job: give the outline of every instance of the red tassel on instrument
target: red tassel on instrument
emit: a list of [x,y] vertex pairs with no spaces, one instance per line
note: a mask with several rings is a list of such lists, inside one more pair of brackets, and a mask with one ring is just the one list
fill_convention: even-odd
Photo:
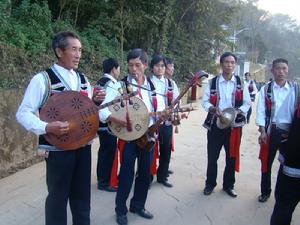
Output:
[[127,131],[131,132],[132,130],[132,124],[131,124],[128,111],[126,113],[126,120],[127,124],[126,125]]
[[127,121],[126,125],[127,131],[131,132],[132,130],[132,125],[130,121],[129,113],[128,108],[128,101],[126,101],[126,123]]

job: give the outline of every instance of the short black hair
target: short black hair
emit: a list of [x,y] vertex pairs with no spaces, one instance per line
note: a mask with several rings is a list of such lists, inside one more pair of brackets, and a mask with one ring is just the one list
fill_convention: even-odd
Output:
[[135,48],[137,49],[133,49],[128,52],[127,57],[127,62],[129,62],[129,60],[139,58],[143,64],[147,64],[148,62],[148,57],[147,53],[143,50],[139,48]]
[[246,76],[248,75],[251,76],[250,72],[247,72],[243,75]]
[[166,64],[165,59],[162,55],[158,54],[155,54],[155,56],[154,54],[150,63],[150,68],[153,69],[154,65],[162,61],[166,67]]
[[288,60],[287,60],[283,58],[278,58],[274,60],[273,60],[272,64],[272,68],[274,68],[276,64],[280,63],[284,63],[288,65]]
[[226,52],[222,54],[220,58],[220,64],[222,64],[223,63],[225,58],[229,56],[235,57],[234,58],[236,63],[237,59],[236,55],[231,52]]
[[166,57],[165,56],[165,61],[166,65],[173,64],[174,64],[174,60],[172,58]]
[[58,57],[55,50],[57,49],[55,48],[59,48],[63,50],[67,47],[69,43],[68,42],[68,38],[72,38],[77,39],[80,41],[80,37],[75,33],[71,31],[62,31],[55,34],[52,40],[52,48],[56,56],[57,57]]
[[104,73],[108,73],[109,74],[113,68],[116,68],[116,70],[119,66],[119,64],[117,60],[113,58],[109,58],[105,60],[104,60],[102,64],[103,70]]

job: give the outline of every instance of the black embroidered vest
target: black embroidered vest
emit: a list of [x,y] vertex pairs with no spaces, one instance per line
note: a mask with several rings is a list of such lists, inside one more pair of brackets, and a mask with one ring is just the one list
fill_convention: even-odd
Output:
[[[212,105],[216,107],[219,103],[220,98],[219,91],[217,85],[218,77],[222,75],[220,75],[215,77],[209,81],[210,89],[210,98],[209,100]],[[243,88],[241,80],[239,76],[235,76],[236,80],[236,87],[234,95],[234,108],[238,108],[243,105]],[[212,125],[216,120],[216,118],[214,114],[210,112],[208,112],[207,116],[204,122],[203,126],[209,130],[210,130]],[[236,125],[243,124],[244,124],[245,120],[245,116],[239,114],[236,116],[235,123]]]
[[[66,90],[66,88],[59,78],[56,75],[51,68],[50,68],[45,71],[48,77],[50,85],[50,87],[46,87],[46,91],[48,91],[49,92],[46,98],[47,98],[44,102],[46,102],[48,98],[48,97],[53,95],[53,94],[61,92]],[[80,87],[79,91],[80,93],[85,95],[88,96],[87,85],[87,80],[85,76],[81,73],[78,71],[76,71],[80,78]],[[43,135],[40,135],[39,138],[39,148],[40,148],[48,150],[55,150],[56,148],[54,146],[47,142]],[[41,107],[39,110],[40,111]]]

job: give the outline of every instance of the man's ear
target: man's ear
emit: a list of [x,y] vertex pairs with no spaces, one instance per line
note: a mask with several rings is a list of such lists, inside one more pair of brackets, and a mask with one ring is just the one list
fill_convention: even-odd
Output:
[[57,48],[56,47],[55,52],[58,58],[61,58],[63,53],[63,50],[61,48]]
[[148,63],[147,62],[143,63],[143,64],[146,70],[148,67]]

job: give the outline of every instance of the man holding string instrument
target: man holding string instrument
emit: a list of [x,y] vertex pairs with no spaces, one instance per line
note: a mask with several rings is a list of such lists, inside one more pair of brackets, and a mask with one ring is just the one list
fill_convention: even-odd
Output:
[[[129,138],[120,145],[121,159],[121,166],[119,174],[119,180],[118,189],[116,197],[116,220],[118,224],[125,225],[129,223],[126,215],[128,211],[126,201],[129,195],[135,174],[134,167],[136,157],[138,160],[138,164],[135,182],[134,194],[130,202],[130,212],[139,214],[140,216],[148,219],[152,219],[153,215],[145,209],[145,204],[148,192],[150,181],[150,161],[153,148],[153,134],[162,122],[167,118],[166,116],[172,107],[178,103],[180,98],[184,95],[190,86],[189,84],[185,89],[160,116],[158,112],[143,124],[135,122],[138,120],[140,121],[149,118],[149,112],[156,112],[158,107],[158,102],[163,100],[162,95],[156,92],[153,82],[148,78],[144,74],[148,62],[146,53],[140,49],[133,49],[127,54],[128,70],[129,74],[123,80],[127,91],[137,91],[137,96],[117,105],[112,106],[110,109],[113,113],[107,111],[106,119],[104,116],[104,110],[102,110],[100,115],[103,122],[109,122],[110,116],[123,110],[123,114],[118,117],[126,123],[122,125],[116,126],[113,123],[109,125],[118,137],[121,136]],[[147,125],[147,129],[141,133],[137,133],[137,136],[133,137],[129,134],[142,130],[145,123]],[[144,103],[147,112],[139,113],[139,108],[143,108]],[[193,77],[193,82],[199,80],[203,75]],[[133,111],[129,115],[129,109]],[[106,99],[104,102],[112,99]],[[154,117],[157,121],[154,123]],[[132,113],[137,111],[137,114]]]
[[[160,111],[165,109],[171,106],[172,101],[176,99],[179,95],[178,88],[174,90],[172,82],[169,78],[165,77],[166,66],[166,62],[164,57],[158,54],[155,54],[152,59],[150,65],[151,73],[152,71],[151,79],[154,84],[156,88],[157,93],[159,93],[165,97],[159,99],[163,100],[158,102],[158,110]],[[167,120],[161,124],[159,128],[158,134],[159,146],[159,166],[157,172],[157,182],[169,188],[173,186],[172,184],[168,182],[168,175],[170,159],[171,158],[172,138],[173,128],[170,120]]]
[[[126,203],[132,187],[134,176],[135,178],[135,184],[133,197],[130,201],[129,212],[136,213],[142,217],[148,219],[152,219],[153,215],[145,209],[145,205],[147,197],[150,180],[150,160],[151,150],[146,151],[138,147],[134,139],[130,141],[123,141],[121,151],[121,165],[119,173],[119,179],[118,188],[116,196],[116,206],[115,210],[116,214],[116,220],[119,225],[124,225],[128,224],[127,215],[128,210]],[[133,49],[127,54],[128,74],[123,80],[127,90],[137,91],[137,97],[146,105],[148,112],[154,112],[157,108],[156,95],[146,90],[128,85],[131,83],[139,86],[143,86],[151,89],[154,87],[150,80],[146,78],[144,73],[148,62],[147,54],[141,49]],[[118,118],[120,126],[124,127],[129,132],[134,129],[138,129],[138,126],[133,126],[130,115],[126,114],[122,118]],[[114,122],[112,113],[107,109],[101,110],[100,119],[103,122]],[[115,91],[115,96],[111,95],[104,100],[104,103],[109,101],[121,94],[116,92]],[[122,107],[134,107],[129,100],[124,103]],[[138,164],[136,176],[134,169],[136,159],[138,160],[137,164]],[[154,120],[151,117],[149,124],[146,124],[147,127],[152,125]]]
[[[70,206],[73,220],[73,224],[90,225],[90,207],[91,173],[91,143],[86,144],[76,149],[70,150],[59,149],[48,142],[43,135],[53,135],[60,137],[67,135],[72,131],[69,122],[61,121],[46,122],[40,119],[36,114],[48,101],[48,97],[52,95],[54,96],[49,98],[49,102],[55,95],[60,98],[58,93],[67,93],[64,91],[75,91],[90,98],[92,98],[91,87],[85,76],[77,70],[81,55],[81,44],[79,36],[72,32],[68,31],[56,33],[52,41],[52,47],[58,61],[48,69],[35,75],[31,80],[27,88],[22,102],[16,115],[18,122],[22,124],[26,129],[40,136],[39,141],[39,148],[45,149],[44,154],[46,162],[46,179],[48,191],[45,207],[45,221],[46,225],[67,225],[67,202]],[[99,92],[93,98],[96,102],[103,100],[106,92]]]

